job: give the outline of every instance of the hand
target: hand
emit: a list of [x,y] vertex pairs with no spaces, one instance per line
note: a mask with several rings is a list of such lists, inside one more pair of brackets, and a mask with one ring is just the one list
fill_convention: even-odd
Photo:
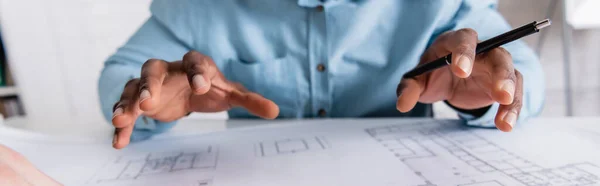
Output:
[[21,186],[58,186],[62,184],[60,184],[37,169],[26,159],[20,154],[5,146],[0,145],[0,185]]
[[227,81],[210,57],[206,56],[192,50],[184,56],[182,61],[170,62],[154,59],[149,60],[142,66],[140,78],[131,80],[125,85],[120,101],[114,105],[112,123],[116,129],[112,147],[119,149],[129,144],[130,137],[134,127],[135,121],[141,114],[159,121],[168,122],[176,120],[185,116],[191,112],[216,112],[225,111],[235,107],[243,107],[253,114],[266,119],[275,119],[279,113],[279,108],[275,103],[255,93],[249,92],[240,84]]
[[514,68],[511,55],[502,48],[497,48],[483,54],[475,56],[475,51],[478,41],[476,32],[471,29],[460,29],[462,30],[448,32],[441,35],[424,54],[420,61],[420,65],[452,53],[452,62],[449,68],[441,68],[414,78],[401,80],[397,90],[398,97],[397,104],[397,109],[402,112],[409,112],[418,102],[429,103],[445,100],[452,106],[464,110],[471,110],[485,108],[496,102],[501,104],[495,118],[496,128],[506,132],[511,131],[518,118],[522,106],[523,88],[523,76]]

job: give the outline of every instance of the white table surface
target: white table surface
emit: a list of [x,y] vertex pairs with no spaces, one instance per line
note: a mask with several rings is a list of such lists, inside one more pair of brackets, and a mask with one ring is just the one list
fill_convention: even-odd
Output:
[[[75,124],[64,124],[54,125],[50,124],[44,125],[28,122],[27,118],[16,118],[12,119],[7,119],[3,121],[3,125],[13,128],[30,132],[42,134],[66,137],[89,138],[112,138],[113,128],[107,123],[103,121],[98,121],[97,123]],[[167,132],[158,136],[169,136],[192,135],[225,130],[234,128],[262,126],[267,125],[280,125],[302,123],[302,120],[278,120],[274,121],[260,120],[234,120],[188,118],[180,120],[176,126]],[[534,124],[540,124],[537,126],[542,126],[546,123],[557,123],[579,128],[592,132],[600,134],[600,117],[576,117],[572,118],[534,118],[521,125]],[[372,122],[374,119],[363,119]],[[518,126],[512,130],[519,130]]]
[[[108,123],[104,121],[100,121],[93,123],[60,123],[62,124],[49,123],[43,124],[34,122],[26,118],[17,118],[4,119],[0,124],[6,127],[32,133],[56,136],[64,136],[82,138],[92,138],[96,139],[103,138],[112,138],[115,129]],[[285,124],[291,124],[300,122],[303,120],[258,120],[233,120],[214,118],[196,118],[192,117],[182,119],[171,129],[167,132],[158,136],[171,136],[192,135],[218,131],[222,131],[227,129],[245,127],[262,126],[272,124],[278,125]]]

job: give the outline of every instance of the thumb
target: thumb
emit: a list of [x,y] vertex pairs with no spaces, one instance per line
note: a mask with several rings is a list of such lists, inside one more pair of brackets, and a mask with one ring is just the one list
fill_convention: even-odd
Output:
[[419,82],[417,80],[408,78],[410,79],[403,79],[398,86],[397,91],[397,95],[398,97],[396,105],[398,111],[403,112],[403,113],[408,112],[414,108],[418,101],[422,92],[423,88]]

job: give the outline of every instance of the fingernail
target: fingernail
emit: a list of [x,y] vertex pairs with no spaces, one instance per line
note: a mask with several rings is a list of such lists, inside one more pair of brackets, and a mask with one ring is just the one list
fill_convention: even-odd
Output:
[[512,129],[512,128],[515,124],[517,120],[517,114],[513,112],[508,112],[506,116],[504,117],[504,121],[510,125],[511,129]]
[[151,96],[150,92],[146,89],[143,89],[140,95],[140,103],[146,100],[151,97]]
[[470,74],[471,68],[470,61],[467,57],[463,56],[460,56],[458,59],[457,64],[458,66],[464,73],[469,74]]
[[193,88],[198,89],[203,87],[207,84],[203,76],[201,75],[197,75],[193,76],[193,83],[195,87]]
[[115,117],[123,114],[123,109],[120,107],[116,109],[113,113],[113,118],[112,116],[113,120]]
[[113,138],[112,145],[113,143],[113,147],[117,142],[118,138],[118,136],[116,133]]
[[504,80],[503,84],[502,85],[501,90],[505,91],[505,92],[509,93],[509,94],[511,97],[512,98],[514,94],[515,90],[515,86],[513,82],[514,81],[508,80]]

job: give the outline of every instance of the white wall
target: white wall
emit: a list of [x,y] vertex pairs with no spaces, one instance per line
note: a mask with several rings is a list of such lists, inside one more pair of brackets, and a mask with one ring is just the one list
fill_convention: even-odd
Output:
[[[100,109],[97,92],[97,83],[104,60],[126,41],[150,15],[149,7],[152,0],[12,0],[0,0],[0,24],[6,45],[8,58],[27,113],[27,117],[39,123],[65,124],[96,123],[103,120]],[[226,117],[224,113],[205,116],[221,118]]]
[[125,1],[113,0],[94,1],[90,0],[0,0],[0,22],[7,47],[8,58],[18,87],[29,118],[52,123],[65,123],[69,122],[78,123],[101,120],[101,116],[97,93],[97,81],[104,59],[127,39],[149,14],[148,7],[150,0],[129,0]]
[[[600,13],[596,10],[600,5],[598,0],[567,0],[569,25],[578,28],[572,32],[571,74],[573,111],[574,115],[579,117],[600,116],[600,72],[600,64],[598,60],[600,56]],[[558,0],[558,8],[552,16],[553,22],[552,27],[543,30],[547,35],[546,42],[541,48],[541,62],[545,73],[546,83],[546,104],[541,116],[550,117],[557,117],[564,116],[566,112],[565,96],[564,65],[561,34],[563,24],[561,20],[563,0]],[[536,0],[532,1],[514,0],[500,0],[500,11],[514,27],[530,21],[545,18],[547,12],[547,8],[553,0]],[[539,38],[543,34],[536,34],[523,39],[532,46],[536,46]]]

